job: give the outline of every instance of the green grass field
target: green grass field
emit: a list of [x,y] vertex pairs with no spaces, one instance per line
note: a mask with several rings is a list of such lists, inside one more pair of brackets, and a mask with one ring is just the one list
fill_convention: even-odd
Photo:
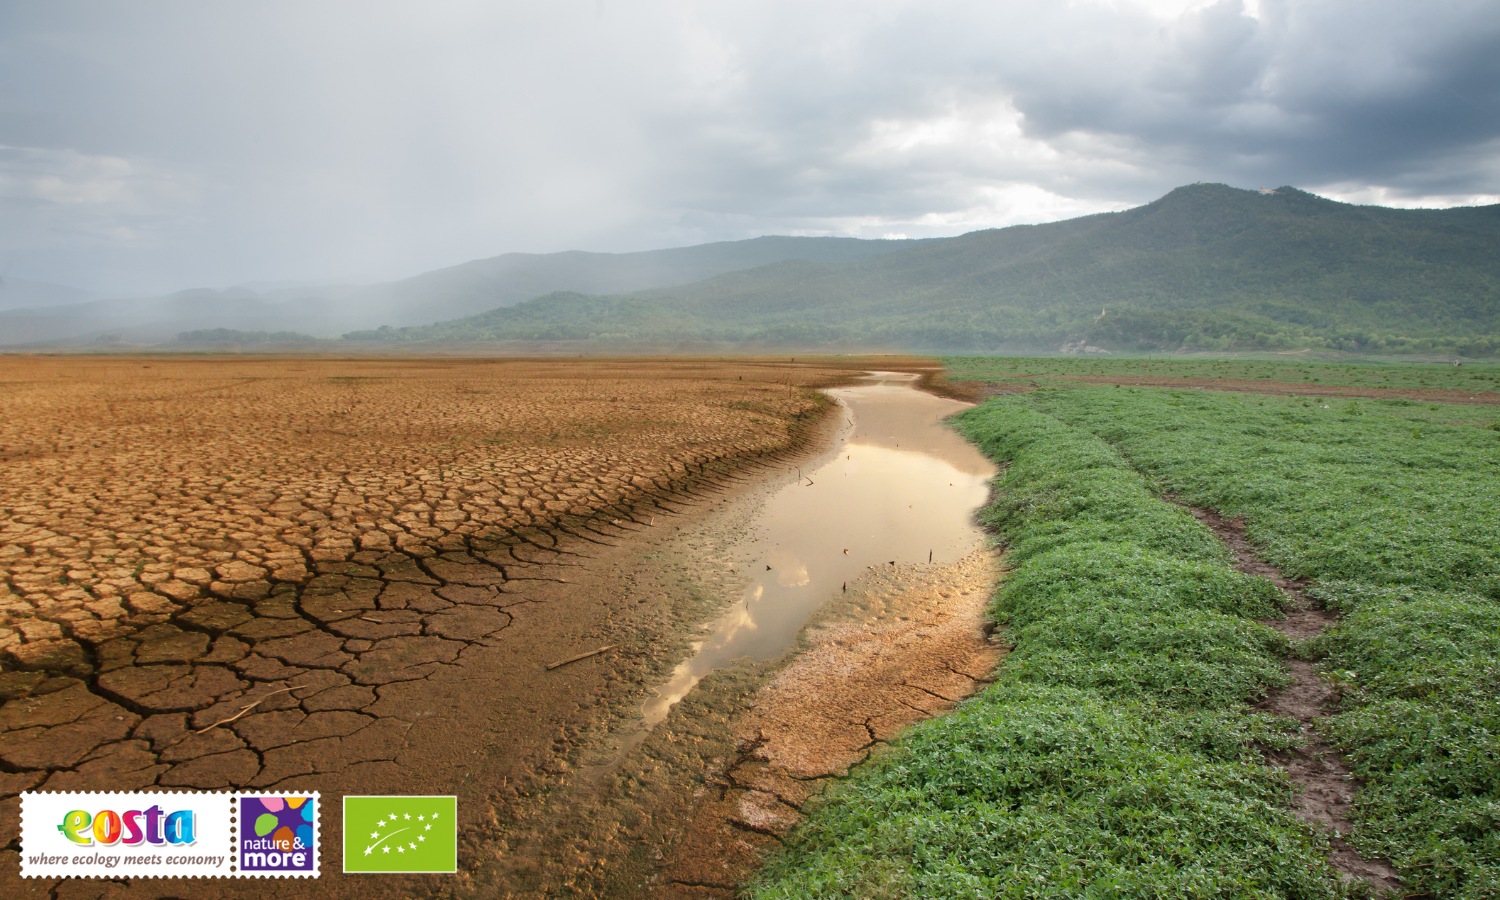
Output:
[[951,357],[943,360],[950,378],[985,381],[1053,383],[1081,376],[1109,378],[1148,378],[1245,381],[1295,385],[1315,390],[1318,386],[1356,387],[1408,390],[1443,390],[1485,392],[1500,391],[1500,364],[1492,362],[1457,365],[1388,360],[1338,363],[1309,358],[1270,358],[1251,356],[1232,358],[1209,358],[1175,355],[1154,358],[1026,357]]
[[[1354,845],[1395,862],[1410,892],[1447,897],[1500,897],[1500,430],[1500,408],[1361,399],[1324,400],[1204,391],[1060,385],[992,400],[958,418],[959,428],[1005,467],[985,519],[1007,547],[1008,573],[992,607],[1014,645],[991,686],[948,716],[921,724],[832,793],[749,890],[753,897],[1335,897],[1358,891],[1341,884],[1324,859],[1324,840],[1289,812],[1290,782],[1263,763],[1261,748],[1286,745],[1289,724],[1254,712],[1250,705],[1284,680],[1281,655],[1316,654],[1344,694],[1327,732],[1365,784],[1356,796]],[[1281,596],[1267,582],[1238,574],[1216,536],[1160,495],[1170,492],[1188,503],[1246,517],[1250,537],[1284,572],[1314,581],[1314,594],[1345,614],[1340,626],[1301,649],[1254,620],[1272,613]],[[1057,375],[1083,371],[1095,361],[1024,360]],[[1375,375],[1354,370],[1326,375],[1356,385]],[[1126,361],[1108,360],[1117,375],[1133,373]],[[999,373],[1014,363],[999,360],[985,371]]]

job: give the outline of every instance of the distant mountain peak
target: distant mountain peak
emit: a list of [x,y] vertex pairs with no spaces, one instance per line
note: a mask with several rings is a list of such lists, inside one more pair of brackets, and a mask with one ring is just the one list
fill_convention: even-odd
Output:
[[364,339],[563,341],[651,345],[697,341],[745,346],[897,347],[906,350],[992,351],[1090,346],[1119,350],[1201,350],[1323,348],[1380,352],[1455,352],[1476,357],[1500,351],[1500,258],[1492,252],[1500,235],[1500,218],[1482,210],[1409,211],[1348,205],[1287,185],[1268,190],[1201,182],[1176,188],[1151,203],[1125,211],[1025,227],[1002,228],[910,244],[883,255],[843,260],[787,260],[676,286],[611,297],[549,296],[484,314]]

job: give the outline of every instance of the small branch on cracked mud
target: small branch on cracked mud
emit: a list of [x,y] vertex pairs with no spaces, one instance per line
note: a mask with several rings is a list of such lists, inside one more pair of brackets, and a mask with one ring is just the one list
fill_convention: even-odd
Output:
[[243,706],[237,714],[204,727],[193,732],[194,735],[199,735],[218,727],[237,721],[271,697],[282,693],[286,693],[296,689],[295,687],[284,687],[270,692],[252,703]]
[[611,644],[562,660],[545,665],[546,670],[551,671],[576,662],[596,656],[616,648],[619,645]]

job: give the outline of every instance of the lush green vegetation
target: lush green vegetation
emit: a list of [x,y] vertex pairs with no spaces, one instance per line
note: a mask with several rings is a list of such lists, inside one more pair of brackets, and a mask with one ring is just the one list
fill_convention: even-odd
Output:
[[1246,517],[1250,536],[1284,572],[1318,581],[1320,595],[1348,614],[1339,627],[1315,642],[1344,691],[1343,709],[1331,722],[1331,734],[1367,785],[1357,796],[1355,845],[1398,863],[1411,887],[1441,896],[1500,897],[1500,489],[1500,409],[1394,401],[1308,400],[1199,392],[1121,389],[1035,392],[1027,403],[1110,439],[1136,465],[1188,501]]
[[[1255,749],[1287,740],[1277,723],[1249,712],[1248,702],[1280,681],[1281,638],[1253,622],[1278,599],[1266,584],[1232,572],[1216,539],[1158,494],[1245,517],[1251,539],[1285,572],[1314,581],[1314,595],[1346,614],[1339,626],[1294,652],[1318,656],[1344,697],[1326,730],[1364,784],[1354,805],[1356,847],[1395,862],[1411,892],[1447,897],[1500,897],[1500,483],[1500,409],[1401,400],[1323,399],[1151,388],[1077,386],[1057,379],[1067,374],[1162,375],[1143,360],[960,361],[954,368],[1005,380],[1024,367],[1042,387],[993,400],[961,417],[959,427],[995,459],[1009,462],[986,518],[1008,545],[1013,570],[1001,585],[992,611],[1016,644],[993,686],[945,718],[922,724],[833,793],[750,890],[754,897],[848,896],[1335,896],[1341,889],[1322,863],[1320,842],[1287,812],[1287,786]],[[1476,389],[1462,368],[1373,366],[1333,371],[1296,364],[1303,378],[1358,385]],[[1172,377],[1295,380],[1275,361],[1172,361]]]
[[1385,353],[1454,353],[1478,357],[1500,352],[1500,206],[1449,210],[1399,210],[1341,204],[1289,188],[1269,197],[1220,185],[1192,185],[1138,209],[1036,226],[1021,226],[907,244],[868,258],[793,259],[717,275],[694,283],[608,297],[556,293],[478,315],[427,326],[350,334],[361,341],[562,340],[626,344],[669,340],[831,348],[853,347],[966,352],[1049,349],[1080,340],[1118,350],[1194,348],[1208,350],[1312,348]]
[[1458,367],[1448,363],[1415,363],[1386,360],[1377,361],[1331,362],[1316,359],[1198,358],[1177,355],[1153,358],[1027,357],[946,357],[943,363],[951,379],[1032,384],[1057,384],[1081,378],[1108,379],[1179,379],[1195,381],[1230,381],[1296,385],[1315,390],[1320,386],[1335,386],[1411,390],[1445,390],[1479,392],[1500,392],[1500,363],[1468,363]]
[[1336,897],[1341,892],[1318,839],[1289,812],[1285,780],[1263,765],[1254,745],[1283,746],[1288,739],[1278,722],[1248,711],[1248,703],[1285,679],[1276,656],[1287,648],[1279,634],[1248,619],[1274,613],[1279,596],[1268,583],[1234,572],[1221,543],[1187,513],[1155,498],[1147,482],[1101,439],[1029,408],[1024,397],[1009,397],[964,414],[959,426],[995,458],[1010,462],[986,519],[1007,541],[1012,571],[1002,584],[992,610],[1015,644],[992,686],[951,715],[922,724],[833,794],[750,891],[755,897],[1021,897],[1134,896],[1167,897]]
[[1355,583],[1331,583],[1324,592],[1330,602],[1349,611],[1342,627],[1316,642],[1315,649],[1327,655],[1330,673],[1345,686],[1344,712],[1332,721],[1332,733],[1347,751],[1354,771],[1368,783],[1357,799],[1361,820],[1360,845],[1391,856],[1413,873],[1408,881],[1437,896],[1500,897],[1500,684],[1500,606],[1494,598],[1460,591],[1436,591]]

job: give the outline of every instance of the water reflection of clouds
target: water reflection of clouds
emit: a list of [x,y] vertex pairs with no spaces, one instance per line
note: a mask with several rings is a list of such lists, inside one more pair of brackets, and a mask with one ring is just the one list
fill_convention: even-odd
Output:
[[684,663],[678,666],[671,679],[657,691],[657,695],[645,703],[642,708],[643,721],[646,728],[652,728],[664,720],[672,707],[686,697],[701,679],[702,675],[694,672],[688,664]]
[[[744,631],[752,631],[758,628],[751,605],[753,598],[747,597],[746,603],[737,605],[725,613],[715,629],[714,638],[709,642],[709,646],[718,649],[731,645],[737,635]],[[757,584],[757,598],[761,589]]]
[[741,601],[725,612],[698,647],[644,707],[645,727],[652,727],[707,674],[743,655],[766,660],[785,650],[816,607],[873,568],[893,562],[946,564],[960,558],[982,540],[971,516],[987,497],[987,479],[995,473],[991,463],[940,421],[962,405],[915,392],[908,386],[891,384],[835,391],[855,424],[843,447],[823,464],[769,498],[750,530],[751,557],[760,559],[745,574],[749,582]]
[[[811,580],[807,565],[798,555],[784,549],[776,549],[767,554],[772,568],[771,573],[775,578],[777,586],[791,588],[807,586]],[[758,583],[756,600],[764,591],[764,586]]]
[[656,695],[643,704],[642,711],[645,727],[649,729],[660,723],[666,717],[672,706],[684,698],[696,685],[706,673],[698,671],[694,663],[702,658],[696,654],[697,646],[695,653],[682,663],[678,665],[667,682],[656,690]]
[[755,584],[746,591],[745,601],[729,610],[714,624],[710,638],[694,644],[689,657],[677,666],[669,680],[656,691],[656,696],[644,703],[642,711],[646,726],[653,727],[665,718],[670,708],[686,696],[702,678],[723,662],[721,655],[725,650],[732,647],[746,635],[759,629],[752,606],[764,594],[764,584]]

